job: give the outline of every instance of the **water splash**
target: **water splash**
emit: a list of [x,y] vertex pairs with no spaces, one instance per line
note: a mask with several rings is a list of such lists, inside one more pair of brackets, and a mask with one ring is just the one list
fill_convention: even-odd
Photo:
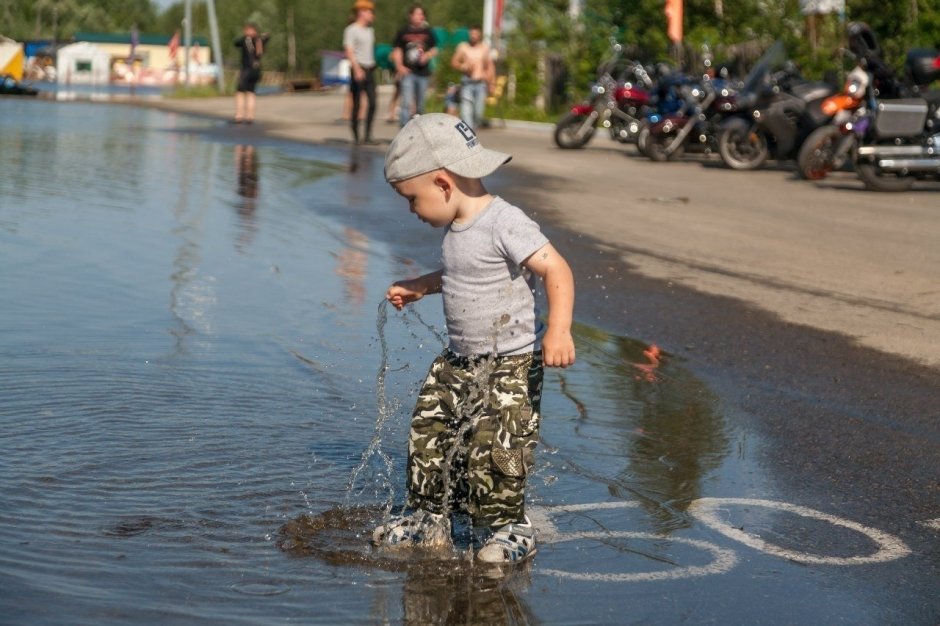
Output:
[[[461,489],[461,477],[471,451],[470,444],[473,432],[487,412],[490,380],[497,367],[497,342],[500,328],[509,322],[509,316],[505,315],[493,324],[493,352],[474,360],[472,367],[472,376],[467,385],[466,396],[456,409],[459,413],[456,417],[460,425],[454,435],[453,444],[448,450],[442,464],[444,513],[448,515],[465,510],[467,506],[465,489]],[[357,491],[356,486],[367,467],[377,458],[380,469],[373,486],[386,523],[395,505],[394,459],[381,447],[389,418],[399,411],[401,403],[388,397],[386,381],[390,369],[388,340],[385,333],[388,320],[388,301],[384,299],[378,305],[376,325],[381,354],[381,359],[376,378],[376,398],[377,416],[371,440],[363,452],[359,465],[351,472],[343,508],[353,508],[352,499],[362,495],[366,485]],[[400,318],[409,328],[417,323],[440,343],[443,350],[447,345],[445,336],[425,320],[414,307],[407,307]],[[415,330],[411,330],[412,337],[418,340],[423,339]]]
[[376,326],[381,348],[381,359],[376,378],[376,391],[377,417],[372,437],[369,444],[363,453],[360,464],[353,470],[347,487],[346,504],[353,493],[357,479],[373,457],[377,457],[381,463],[384,471],[379,474],[380,483],[376,488],[376,493],[386,493],[384,508],[387,516],[391,509],[394,501],[394,484],[392,480],[394,469],[392,458],[381,447],[383,431],[389,416],[396,411],[391,410],[387,395],[386,384],[386,379],[389,367],[389,355],[388,344],[385,332],[388,316],[387,312],[388,302],[384,297],[378,306]]

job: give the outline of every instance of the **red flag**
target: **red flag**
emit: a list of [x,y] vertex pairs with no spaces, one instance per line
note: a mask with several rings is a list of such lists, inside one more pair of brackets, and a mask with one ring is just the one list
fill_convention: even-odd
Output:
[[665,13],[667,20],[667,34],[670,40],[677,43],[683,40],[683,0],[666,0],[665,7]]
[[175,61],[176,59],[180,43],[180,32],[177,30],[173,36],[168,42],[169,54],[171,61]]

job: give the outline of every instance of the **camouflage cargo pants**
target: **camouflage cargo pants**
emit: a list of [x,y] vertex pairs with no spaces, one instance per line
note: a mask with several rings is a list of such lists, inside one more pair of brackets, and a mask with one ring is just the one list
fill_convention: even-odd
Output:
[[541,352],[501,357],[459,357],[446,350],[433,363],[418,398],[412,418],[408,452],[408,502],[410,506],[439,513],[464,509],[478,526],[497,526],[522,520],[524,516],[524,491],[527,474],[532,465],[538,438],[539,416],[543,372]]

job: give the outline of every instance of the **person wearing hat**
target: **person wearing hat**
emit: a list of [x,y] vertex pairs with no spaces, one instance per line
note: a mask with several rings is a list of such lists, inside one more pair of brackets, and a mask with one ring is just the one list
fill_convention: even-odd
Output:
[[[407,512],[376,528],[371,541],[378,546],[450,546],[450,514],[460,509],[470,514],[474,528],[490,530],[475,558],[488,563],[518,563],[536,554],[535,530],[525,512],[525,485],[538,439],[543,366],[567,367],[576,361],[571,331],[575,284],[568,264],[529,217],[507,201],[486,191],[482,179],[510,160],[511,156],[484,148],[468,124],[449,114],[435,113],[415,117],[402,128],[389,147],[385,160],[385,177],[418,218],[436,228],[444,228],[441,270],[392,284],[385,297],[397,310],[429,294],[441,293],[450,345],[432,364],[413,411],[408,447]],[[542,280],[548,303],[547,325],[543,325],[536,304],[536,276]]]
[[373,145],[372,129],[376,106],[376,88],[374,75],[376,64],[374,51],[375,39],[372,23],[374,18],[374,3],[369,0],[356,0],[352,8],[356,16],[354,21],[345,28],[343,36],[343,43],[346,55],[351,67],[350,90],[352,97],[352,109],[350,119],[355,144],[360,144],[359,115],[361,103],[360,95],[365,92],[368,103],[365,120],[365,143]]

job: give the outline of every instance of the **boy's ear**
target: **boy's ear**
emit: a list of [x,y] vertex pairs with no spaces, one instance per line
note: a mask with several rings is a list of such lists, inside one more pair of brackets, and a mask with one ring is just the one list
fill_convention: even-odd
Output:
[[454,182],[447,172],[448,171],[442,169],[435,173],[433,180],[433,184],[446,194],[450,192],[454,189]]

